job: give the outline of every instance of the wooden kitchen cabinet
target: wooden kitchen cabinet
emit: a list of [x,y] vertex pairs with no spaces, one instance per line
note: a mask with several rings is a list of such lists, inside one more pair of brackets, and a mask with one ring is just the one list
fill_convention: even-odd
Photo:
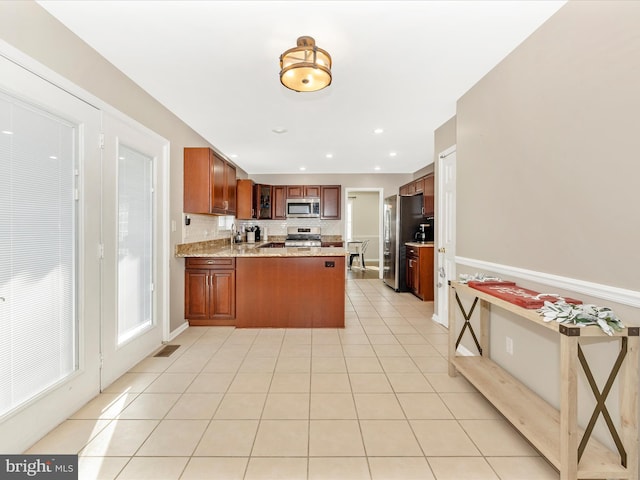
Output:
[[270,185],[256,184],[250,179],[239,179],[237,182],[237,208],[236,218],[241,220],[260,219],[272,219],[272,188]]
[[406,246],[406,278],[407,288],[415,295],[425,301],[433,301],[434,297],[433,267],[434,268],[433,246],[425,246],[421,247],[411,246]]
[[185,316],[190,325],[203,326],[228,325],[235,325],[236,294],[235,289],[235,258],[197,258],[191,257],[186,259],[185,267]]
[[345,320],[345,255],[338,256],[302,257],[237,257],[237,280],[239,287],[237,293],[237,309],[236,328],[343,328]]
[[237,219],[246,220],[255,218],[254,197],[254,187],[255,185],[253,181],[249,179],[237,179],[236,199],[237,197],[236,216]]
[[286,186],[272,186],[272,219],[286,219]]
[[257,184],[254,187],[254,201],[255,219],[272,219],[272,189],[271,185]]
[[341,185],[324,185],[320,187],[320,214],[322,219],[337,220],[341,219]]
[[204,147],[186,147],[184,151],[183,211],[188,213],[207,214],[234,215],[236,211],[236,167],[225,160],[210,148]]
[[286,187],[286,194],[287,198],[319,198],[321,195],[321,187],[316,185],[296,185],[294,186],[290,185]]
[[435,210],[435,193],[434,176],[433,174],[424,178],[423,203],[423,216],[428,217],[434,216]]

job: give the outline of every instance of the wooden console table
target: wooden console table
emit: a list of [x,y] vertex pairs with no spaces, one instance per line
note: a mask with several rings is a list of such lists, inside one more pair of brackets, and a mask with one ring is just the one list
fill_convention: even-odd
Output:
[[[638,370],[640,327],[628,327],[610,337],[597,326],[580,327],[554,322],[546,323],[537,311],[523,308],[458,282],[450,282],[449,301],[449,375],[454,377],[458,371],[485,396],[502,414],[560,473],[561,480],[591,479],[638,479]],[[557,332],[560,336],[560,411],[554,408],[489,358],[489,325],[492,306],[499,307],[526,319],[537,326]],[[596,342],[619,342],[619,353],[605,386],[600,390],[594,379],[580,344],[581,337],[588,337]],[[596,401],[596,405],[588,425],[583,431],[577,425],[578,400],[578,364],[582,366]],[[615,452],[592,438],[591,433],[600,414],[604,418],[616,446]],[[616,378],[619,386],[620,432],[616,429],[606,405],[606,399]],[[470,332],[480,356],[457,356],[457,348],[465,332]],[[470,321],[478,301],[480,305],[480,327],[479,338],[473,330]],[[456,303],[465,319],[462,329],[456,328]],[[459,295],[475,298],[468,312],[464,308]]]

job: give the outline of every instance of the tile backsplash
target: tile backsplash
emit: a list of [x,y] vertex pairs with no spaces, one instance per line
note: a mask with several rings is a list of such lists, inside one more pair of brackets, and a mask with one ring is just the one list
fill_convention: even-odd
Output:
[[[249,226],[259,226],[263,235],[266,229],[267,235],[282,236],[287,235],[287,227],[292,226],[317,226],[321,227],[323,236],[344,236],[344,224],[342,220],[321,220],[316,218],[308,219],[303,218],[287,220],[237,220],[232,216],[223,216],[192,214],[183,214],[182,243],[191,243],[224,238],[228,238],[231,234],[231,229],[234,222],[238,229]],[[184,217],[190,218],[190,225],[184,225]]]

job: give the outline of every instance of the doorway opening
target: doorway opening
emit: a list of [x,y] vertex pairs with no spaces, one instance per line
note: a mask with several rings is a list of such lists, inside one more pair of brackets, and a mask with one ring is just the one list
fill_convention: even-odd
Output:
[[[382,271],[380,267],[382,259],[382,228],[383,188],[347,188],[345,190],[346,199],[345,204],[345,248],[354,253],[347,260],[351,265],[351,272],[367,272],[367,277],[371,278],[371,273],[375,272],[374,278],[382,278]],[[362,249],[361,256],[358,248]]]

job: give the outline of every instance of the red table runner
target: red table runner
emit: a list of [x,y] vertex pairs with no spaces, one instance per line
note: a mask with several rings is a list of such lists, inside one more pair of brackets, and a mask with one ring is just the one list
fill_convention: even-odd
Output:
[[[489,281],[485,282],[469,281],[468,285],[472,288],[479,290],[506,301],[527,309],[535,309],[540,308],[544,305],[544,301],[555,302],[560,298],[552,295],[542,295],[538,292],[517,286],[515,282],[507,281]],[[565,297],[561,298],[568,303],[577,304],[582,304],[581,300]]]

